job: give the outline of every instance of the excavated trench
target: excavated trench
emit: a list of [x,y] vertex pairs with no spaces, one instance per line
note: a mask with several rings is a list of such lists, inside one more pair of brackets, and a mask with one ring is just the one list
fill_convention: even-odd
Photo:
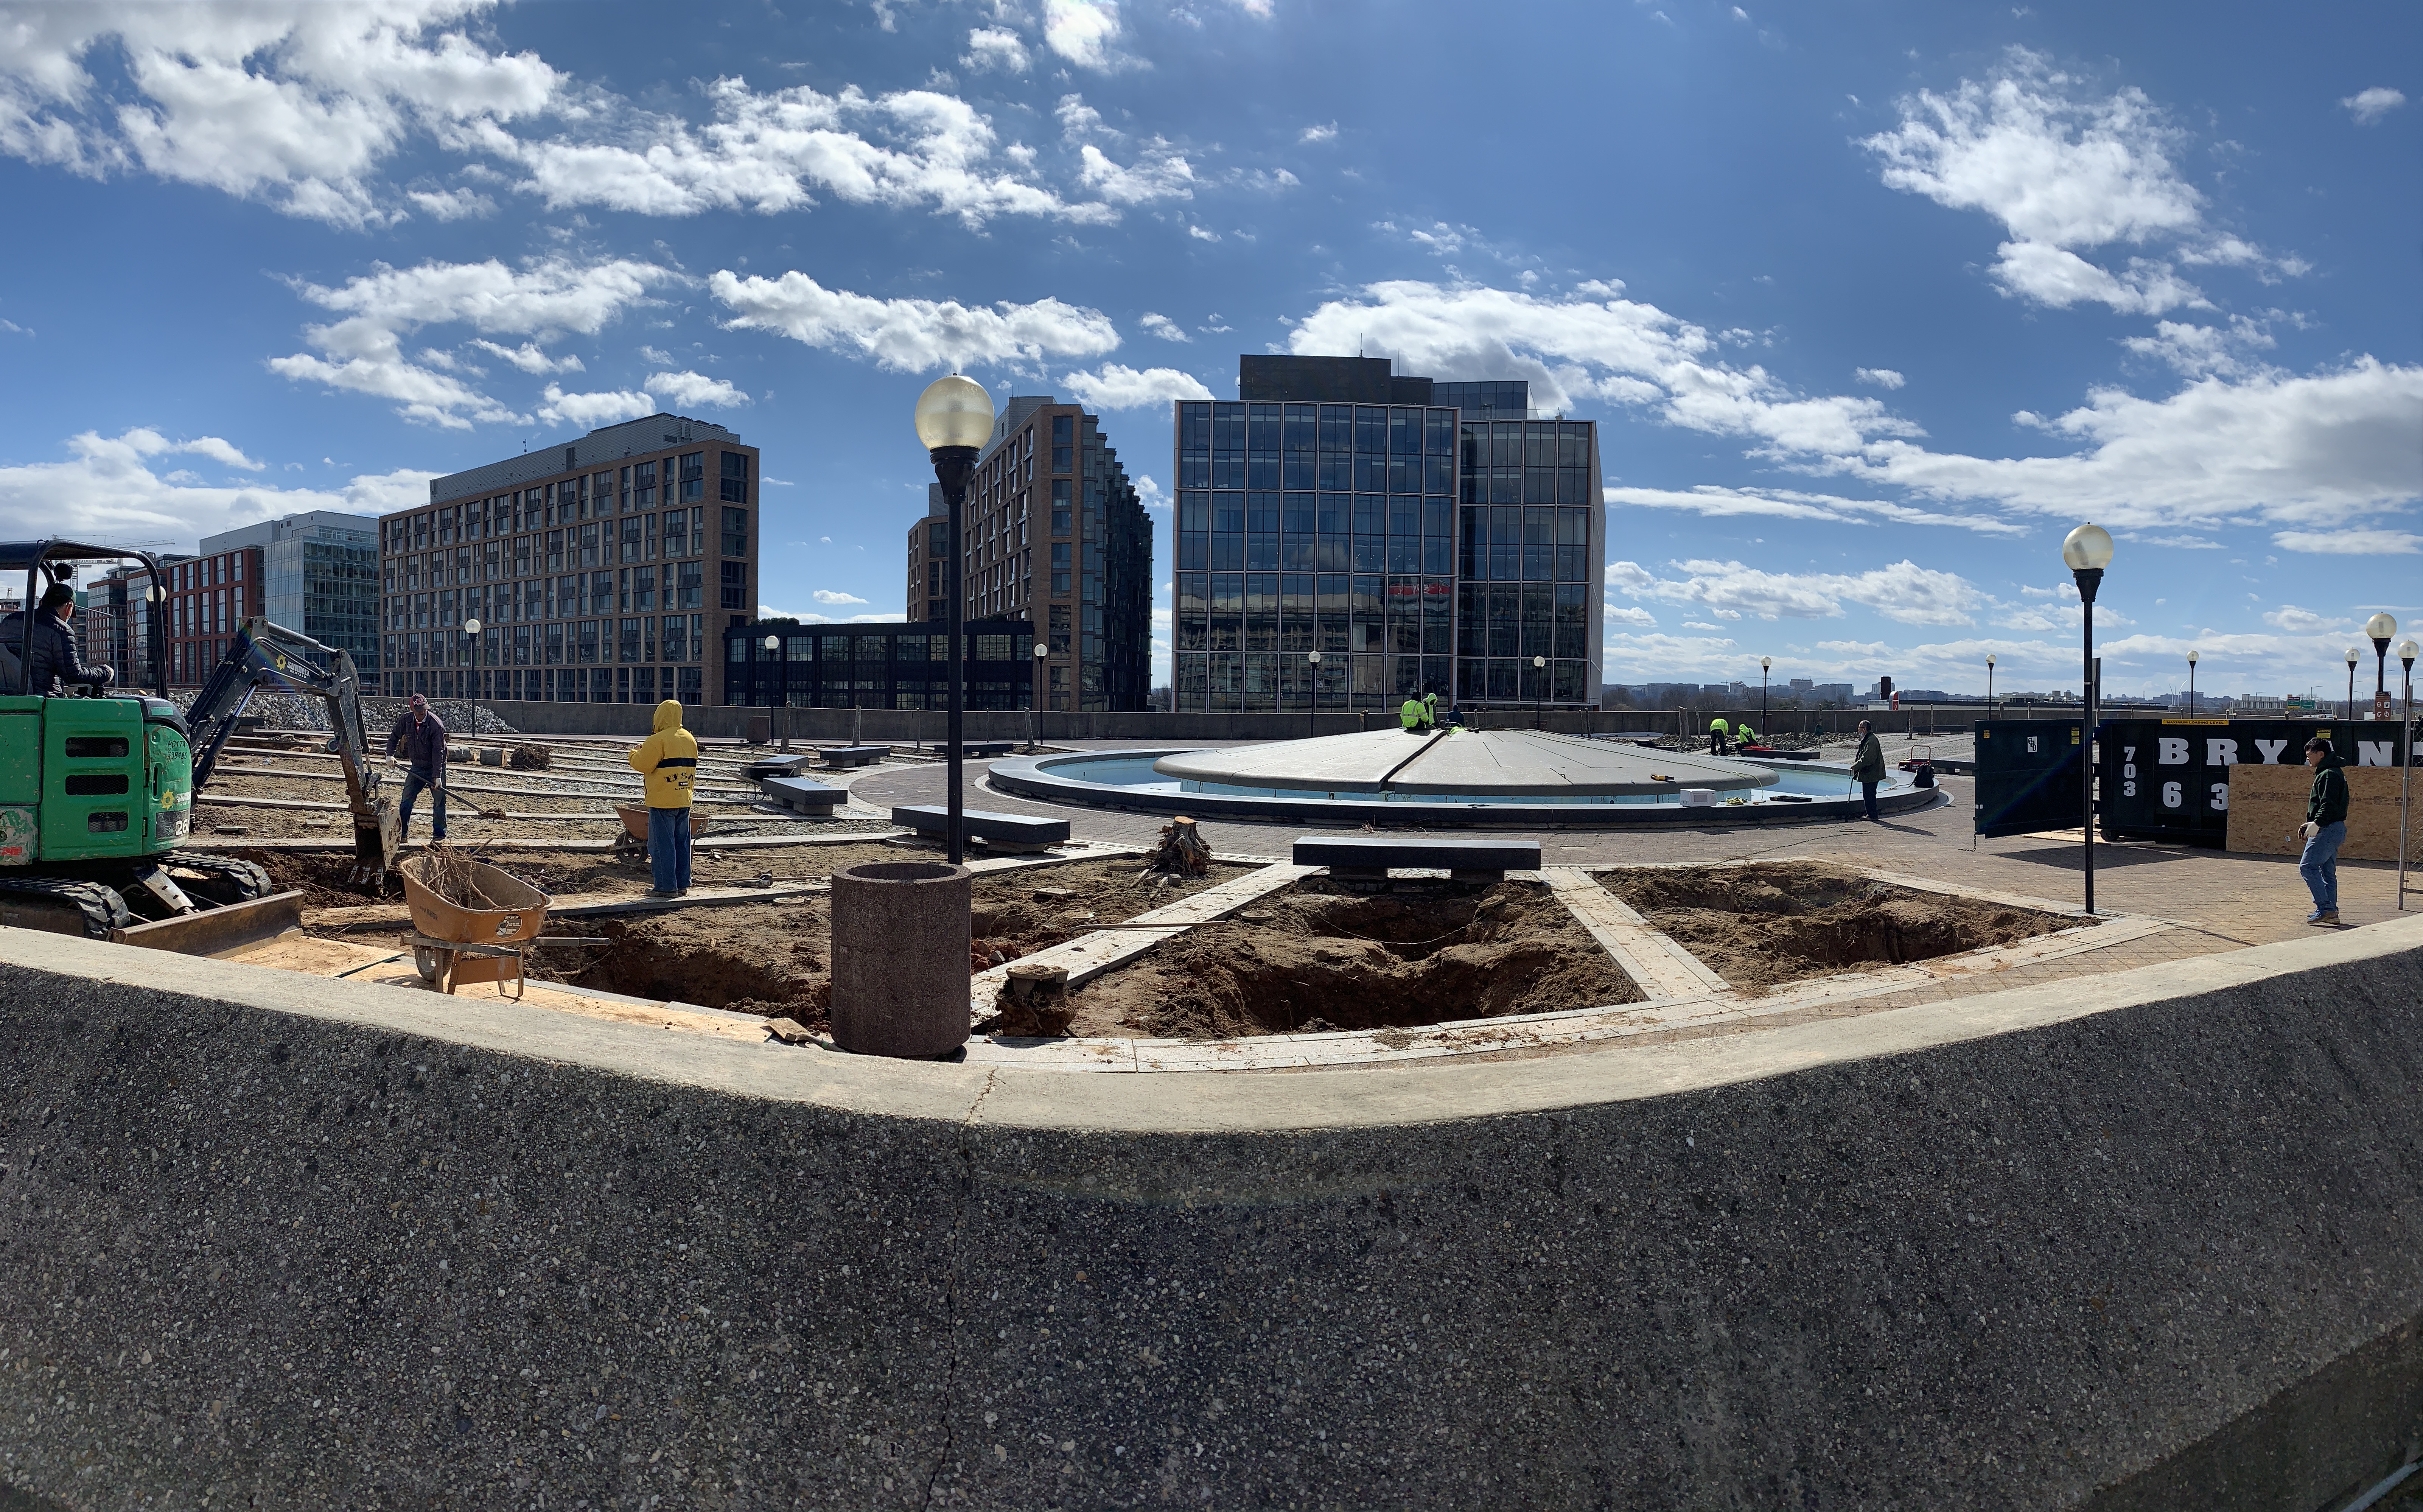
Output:
[[1643,995],[1546,887],[1535,883],[1399,881],[1379,886],[1314,876],[1227,919],[1194,930],[1076,990],[1070,1034],[1164,1038],[1227,1038],[1296,1032],[1384,1029],[1639,1001]]
[[[627,918],[565,921],[547,932],[606,940],[584,960],[571,947],[559,953],[569,985],[792,1019],[819,1029],[829,1022],[831,915],[827,898],[814,896],[774,904],[695,909]],[[1118,923],[1243,873],[1247,868],[1215,865],[1208,877],[1170,883],[1140,876],[1141,859],[1129,857],[1026,868],[977,877],[972,902],[971,973],[1064,942],[1100,925]]]
[[1880,882],[1846,868],[1802,861],[1734,867],[1619,869],[1595,874],[1603,886],[1737,987],[1758,988],[1842,972],[1876,969],[2022,941],[2093,921],[1979,899],[1923,892]]

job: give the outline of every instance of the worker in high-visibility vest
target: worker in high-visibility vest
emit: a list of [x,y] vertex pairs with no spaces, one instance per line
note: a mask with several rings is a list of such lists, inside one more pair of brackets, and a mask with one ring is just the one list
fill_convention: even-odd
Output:
[[1434,725],[1434,717],[1430,708],[1419,696],[1409,694],[1400,709],[1402,726],[1406,733],[1422,734]]
[[1720,715],[1713,719],[1709,727],[1710,755],[1721,756],[1726,754],[1725,748],[1730,729],[1727,720]]

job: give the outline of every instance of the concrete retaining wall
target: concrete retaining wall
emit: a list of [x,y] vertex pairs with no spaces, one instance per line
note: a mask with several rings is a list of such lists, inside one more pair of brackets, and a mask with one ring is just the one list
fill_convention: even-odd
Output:
[[[2265,1405],[2423,1318],[2423,918],[2108,978],[1722,1038],[1521,1059],[1313,1074],[1150,1075],[976,1071],[729,1042],[0,930],[0,1483],[70,1505],[447,1506],[873,1506],[1320,1505],[2050,1508],[2078,1506],[2224,1431],[2259,1435]],[[2214,1505],[2318,1507],[2397,1451],[2398,1409],[2341,1403],[2348,1440],[2270,1459]]]

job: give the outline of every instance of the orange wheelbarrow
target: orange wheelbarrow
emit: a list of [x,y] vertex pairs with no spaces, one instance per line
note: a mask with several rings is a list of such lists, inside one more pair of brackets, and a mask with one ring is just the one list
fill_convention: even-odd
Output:
[[443,850],[431,850],[398,866],[415,931],[403,939],[413,950],[419,975],[450,995],[466,982],[514,982],[516,1000],[525,990],[521,943],[536,939],[545,924],[548,895],[496,867]]

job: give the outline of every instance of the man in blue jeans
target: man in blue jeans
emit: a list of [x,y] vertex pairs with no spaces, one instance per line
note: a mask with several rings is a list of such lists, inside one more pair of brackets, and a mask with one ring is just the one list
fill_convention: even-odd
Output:
[[2338,906],[2336,857],[2346,836],[2346,820],[2349,810],[2349,788],[2342,764],[2327,740],[2317,736],[2305,744],[2305,762],[2316,772],[2309,798],[2307,818],[2300,832],[2305,840],[2299,868],[2312,895],[2314,909],[2306,922],[2320,927],[2341,923]]
[[449,757],[447,726],[428,708],[425,696],[415,692],[391,732],[386,754],[393,760],[401,748],[408,762],[399,804],[398,840],[401,844],[408,830],[416,799],[426,788],[433,798],[433,839],[443,842],[447,834],[446,796],[442,773]]
[[651,737],[627,754],[628,764],[642,774],[649,820],[648,851],[654,885],[649,896],[663,898],[680,897],[689,891],[691,877],[691,838],[690,809],[698,751],[697,740],[682,724],[683,707],[677,700],[666,699],[657,706]]

